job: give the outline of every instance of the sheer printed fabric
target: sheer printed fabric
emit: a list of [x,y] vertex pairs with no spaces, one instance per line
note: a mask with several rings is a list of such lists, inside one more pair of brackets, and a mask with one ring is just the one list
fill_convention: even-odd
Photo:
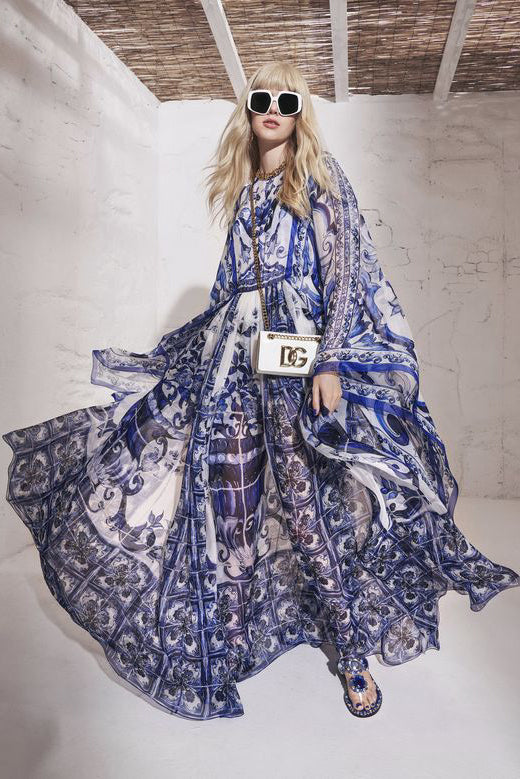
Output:
[[13,450],[6,497],[31,533],[39,553],[43,575],[51,593],[76,622],[100,643],[112,668],[146,697],[174,715],[195,719],[241,716],[244,712],[236,684],[265,668],[279,655],[300,644],[333,643],[341,658],[375,656],[386,665],[401,664],[439,647],[439,598],[451,589],[468,596],[471,610],[477,611],[499,592],[520,584],[518,573],[485,557],[459,530],[452,519],[458,491],[442,444],[419,388],[419,374],[412,336],[392,286],[385,277],[349,181],[336,159],[328,152],[324,157],[338,188],[337,196],[320,190],[309,176],[312,216],[297,218],[275,198],[284,173],[253,183],[264,289],[271,330],[323,334],[313,371],[338,373],[343,395],[336,411],[312,414],[312,377],[256,376],[251,369],[252,345],[263,324],[251,245],[250,183],[242,189],[205,311],[163,337],[150,352],[138,353],[119,348],[94,349],[91,382],[112,389],[112,402],[84,408],[2,435]]

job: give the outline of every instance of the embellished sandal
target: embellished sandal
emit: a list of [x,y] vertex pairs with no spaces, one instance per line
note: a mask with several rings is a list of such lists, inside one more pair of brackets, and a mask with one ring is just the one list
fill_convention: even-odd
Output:
[[[364,658],[348,657],[341,656],[337,665],[339,671],[343,674],[347,673],[352,675],[350,679],[346,680],[348,687],[355,692],[360,693],[364,692],[368,687],[368,682],[361,674],[362,671],[368,669],[368,661]],[[374,715],[380,708],[382,704],[382,692],[374,679],[377,696],[375,701],[371,704],[367,704],[362,708],[357,708],[352,702],[349,695],[348,690],[344,693],[344,700],[348,709],[354,716],[361,717],[366,717]]]

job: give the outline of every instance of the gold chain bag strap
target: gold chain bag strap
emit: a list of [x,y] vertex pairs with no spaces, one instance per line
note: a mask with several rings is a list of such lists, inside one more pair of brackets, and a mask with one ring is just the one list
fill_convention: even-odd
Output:
[[[321,335],[316,335],[280,332],[269,330],[269,321],[261,279],[260,265],[256,229],[256,219],[253,198],[254,175],[253,173],[250,190],[250,202],[252,229],[252,243],[256,272],[257,286],[261,301],[264,325],[265,329],[260,331],[255,345],[255,353],[253,357],[253,368],[258,373],[297,376],[310,376],[318,345],[321,339]],[[269,177],[283,168],[284,163],[267,176]]]

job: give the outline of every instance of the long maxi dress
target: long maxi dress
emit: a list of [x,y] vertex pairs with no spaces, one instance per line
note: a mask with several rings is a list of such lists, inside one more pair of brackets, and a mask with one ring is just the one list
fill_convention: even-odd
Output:
[[251,368],[252,346],[263,323],[251,244],[250,183],[243,187],[205,311],[163,337],[155,348],[143,354],[112,347],[93,351],[92,383],[111,388],[113,401],[78,410],[2,435],[14,452],[9,469],[7,499],[31,532],[49,590],[71,617],[100,643],[114,671],[170,713],[195,720],[244,714],[236,683],[262,670],[281,654],[300,644],[333,643],[340,657],[374,655],[386,666],[404,663],[433,648],[439,649],[439,598],[451,589],[468,596],[471,609],[477,611],[502,590],[520,585],[518,573],[485,557],[459,530],[452,519],[458,490],[441,440],[420,391],[418,365],[410,328],[391,284],[384,275],[350,183],[337,160],[327,151],[324,157],[341,195],[320,191],[310,175],[308,183],[313,215],[301,220],[275,198],[284,171],[253,183],[264,292],[272,330],[322,334],[313,372],[331,371],[339,375],[343,395],[336,410],[312,413],[312,377],[257,375]]

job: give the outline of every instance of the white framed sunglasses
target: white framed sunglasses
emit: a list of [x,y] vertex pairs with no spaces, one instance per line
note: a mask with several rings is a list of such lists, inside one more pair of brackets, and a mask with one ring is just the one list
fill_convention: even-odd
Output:
[[257,89],[249,91],[247,102],[247,108],[253,112],[259,114],[267,114],[270,110],[273,100],[277,100],[278,111],[281,116],[288,116],[296,114],[301,110],[302,104],[302,97],[300,93],[286,90],[281,90],[276,97],[267,89]]

